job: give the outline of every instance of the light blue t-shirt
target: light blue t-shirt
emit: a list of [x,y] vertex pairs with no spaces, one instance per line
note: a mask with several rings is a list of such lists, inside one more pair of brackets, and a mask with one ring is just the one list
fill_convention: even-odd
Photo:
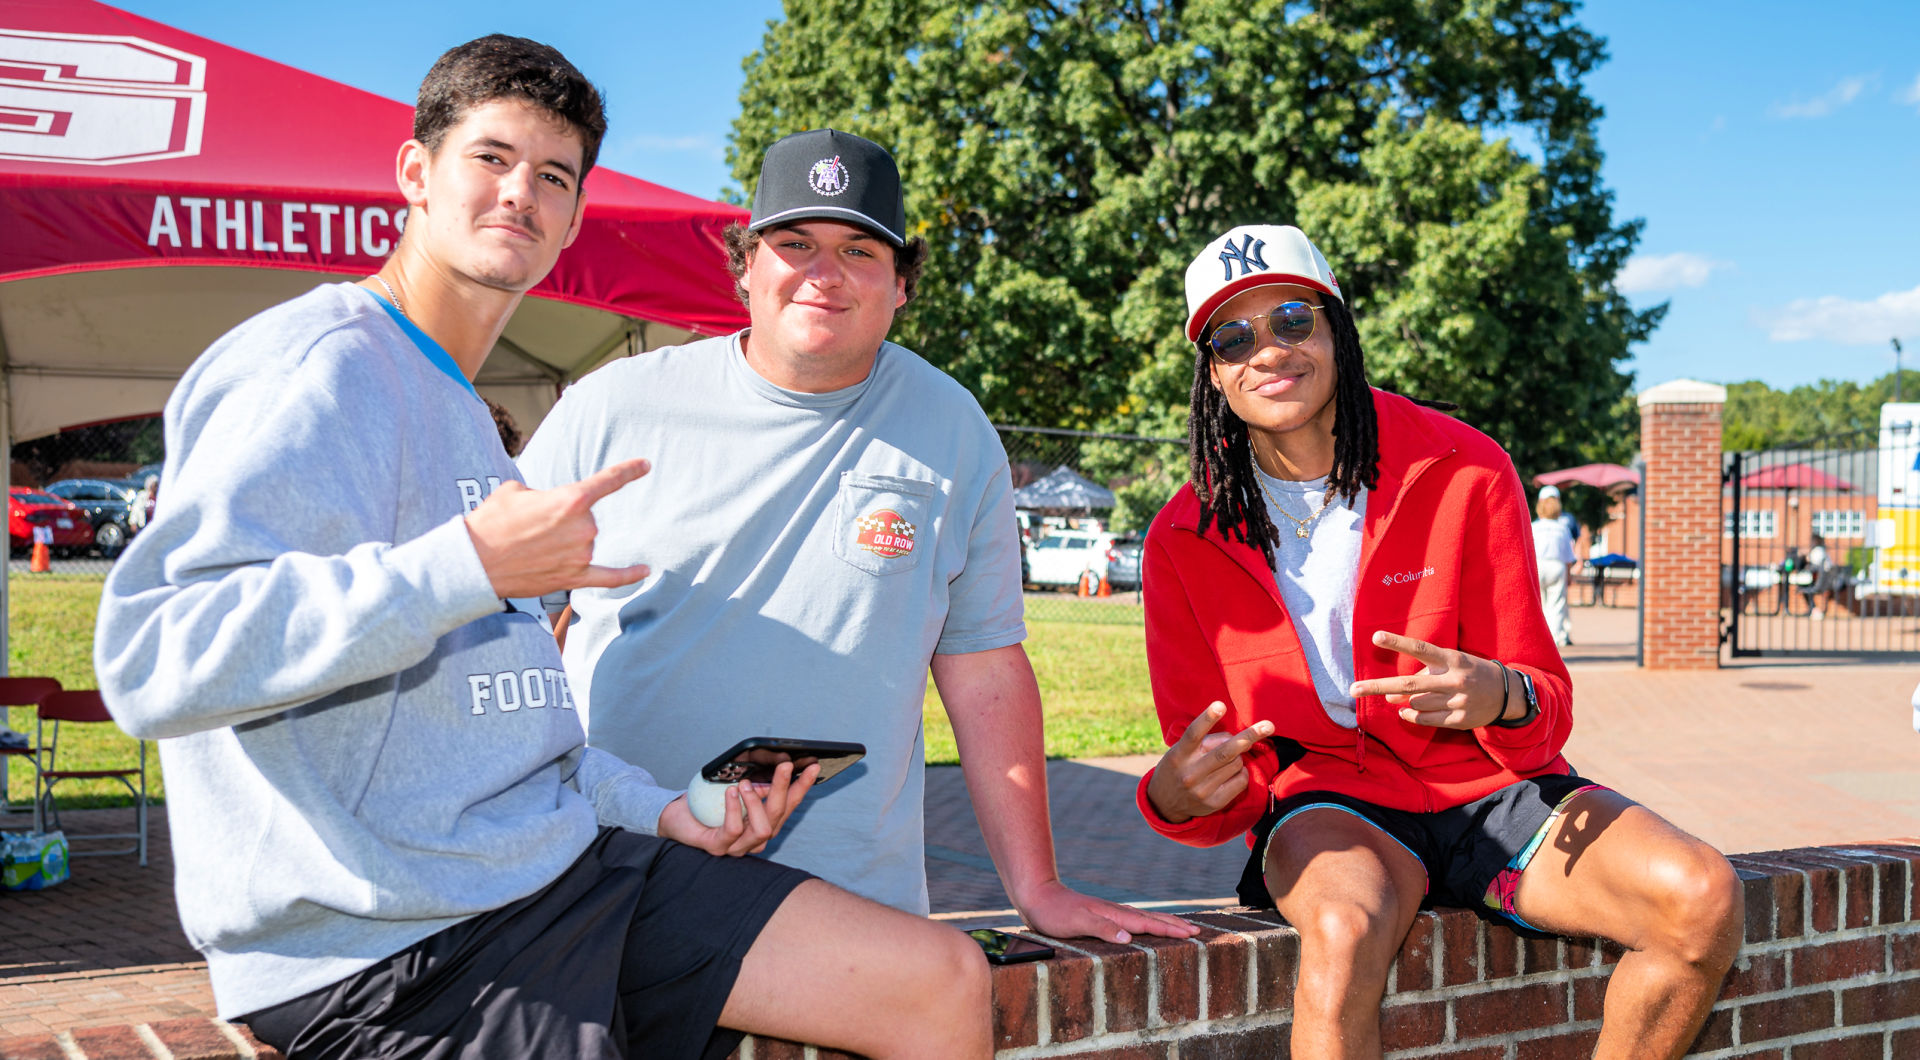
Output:
[[[1348,692],[1356,677],[1353,660],[1353,611],[1365,515],[1366,491],[1358,493],[1350,508],[1337,497],[1314,519],[1327,497],[1327,477],[1303,481],[1282,480],[1267,475],[1256,466],[1255,471],[1265,489],[1270,518],[1279,533],[1274,553],[1276,582],[1297,632],[1322,705],[1331,720],[1345,728],[1357,727],[1356,701]],[[1297,536],[1298,520],[1312,520],[1307,538]]]
[[653,472],[597,504],[596,564],[648,563],[653,572],[638,585],[571,593],[576,618],[563,653],[591,744],[643,765],[668,784],[685,784],[699,767],[746,736],[769,736],[862,742],[868,757],[810,795],[769,848],[769,856],[885,904],[924,915],[928,907],[923,855],[921,713],[931,656],[1000,648],[1024,640],[1018,545],[1007,456],[976,401],[953,380],[901,346],[884,343],[866,381],[826,394],[795,393],[772,385],[745,363],[738,335],[658,350],[615,362],[569,388],[528,444],[518,466],[535,489],[571,483],[621,459],[647,457]]

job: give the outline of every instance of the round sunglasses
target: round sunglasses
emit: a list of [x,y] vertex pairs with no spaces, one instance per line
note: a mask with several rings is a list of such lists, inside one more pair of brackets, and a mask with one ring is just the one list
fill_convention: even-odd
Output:
[[1315,313],[1324,307],[1299,301],[1288,301],[1277,306],[1267,314],[1250,318],[1225,321],[1200,338],[1197,344],[1223,363],[1240,364],[1249,360],[1260,347],[1255,326],[1256,322],[1264,320],[1274,341],[1285,346],[1296,346],[1308,340],[1314,332],[1316,319]]

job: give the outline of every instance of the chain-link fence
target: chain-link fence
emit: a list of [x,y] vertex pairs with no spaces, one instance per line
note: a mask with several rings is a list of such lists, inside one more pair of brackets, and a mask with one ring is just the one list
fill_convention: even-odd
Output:
[[1186,440],[1000,425],[999,430],[1011,464],[1023,550],[1028,620],[1134,624],[1143,622],[1140,595],[1143,535],[1153,516],[1187,477]]
[[[1139,622],[1140,541],[1151,518],[1187,475],[1185,439],[1005,426],[999,428],[1011,464],[1022,540],[1029,616],[1040,621]],[[9,513],[10,572],[102,576],[150,514],[163,454],[160,419],[149,417],[69,429],[13,445]]]
[[[8,514],[7,674],[51,678],[74,690],[96,687],[91,654],[94,618],[106,572],[147,519],[145,480],[158,475],[162,452],[160,418],[148,417],[74,428],[13,444],[10,464]],[[127,768],[134,764],[131,741],[87,733],[61,738],[61,763],[75,769]],[[127,795],[111,781],[76,781],[71,792],[62,784],[62,806],[125,805]],[[1,769],[7,802],[18,807],[31,801],[35,790],[31,768]],[[33,707],[0,708],[0,727],[31,735],[36,731]],[[158,798],[162,790],[156,769],[149,774],[150,792]]]
[[15,574],[49,573],[102,576],[133,536],[143,528],[152,508],[162,457],[161,420],[156,416],[73,428],[13,444],[10,473],[9,522],[9,572]]

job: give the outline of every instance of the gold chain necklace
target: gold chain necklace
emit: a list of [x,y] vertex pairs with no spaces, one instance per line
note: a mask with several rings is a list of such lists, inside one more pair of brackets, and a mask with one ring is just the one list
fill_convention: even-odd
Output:
[[1334,496],[1330,483],[1320,505],[1310,516],[1303,520],[1293,516],[1282,507],[1266,485],[1264,476],[1256,467],[1255,471],[1256,481],[1272,508],[1296,524],[1296,537],[1303,540],[1309,537],[1312,527],[1327,510]]
[[376,274],[372,277],[384,288],[390,300],[403,318],[411,319],[394,289],[382,276]]

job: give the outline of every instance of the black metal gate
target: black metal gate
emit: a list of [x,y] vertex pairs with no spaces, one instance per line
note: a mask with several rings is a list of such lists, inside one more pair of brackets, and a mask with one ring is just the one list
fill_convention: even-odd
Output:
[[1887,426],[1779,449],[1727,453],[1722,476],[1721,606],[1726,619],[1723,634],[1734,656],[1920,654],[1920,467],[1920,427],[1889,415]]

